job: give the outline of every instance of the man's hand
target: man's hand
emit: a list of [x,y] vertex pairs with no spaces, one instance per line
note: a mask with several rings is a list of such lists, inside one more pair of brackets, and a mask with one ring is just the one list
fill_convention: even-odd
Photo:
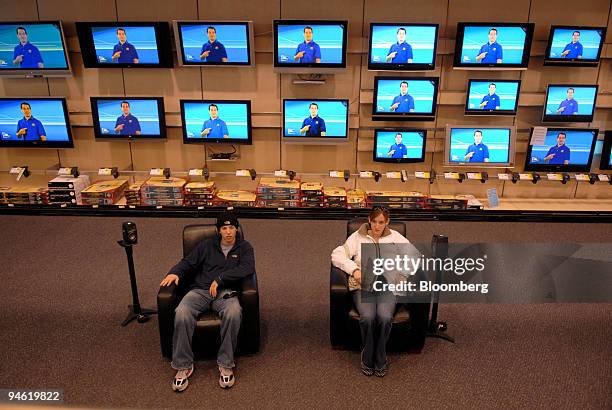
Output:
[[567,56],[565,55],[569,54],[569,50],[565,50],[567,51],[563,51],[561,54],[561,56]]
[[556,154],[551,154],[547,156],[543,159],[546,161],[549,161],[556,156],[554,155]]
[[179,277],[175,274],[169,274],[161,281],[160,286],[169,286],[173,284],[178,285],[179,281]]
[[361,285],[361,273],[360,269],[356,269],[353,273],[353,277],[357,282],[357,283]]
[[390,156],[392,156],[394,154],[396,150],[392,150],[390,151],[389,151],[387,155]]
[[115,131],[119,131],[123,130],[124,126],[124,124],[122,124],[118,125],[115,129]]
[[118,59],[120,56],[121,55],[121,51],[118,51],[114,53],[111,58],[114,60],[114,59]]
[[563,112],[564,111],[566,107],[564,106],[560,107],[557,111],[559,113]]
[[387,59],[390,59],[388,60],[395,58],[395,57],[397,53],[398,52],[393,52],[387,55]]
[[390,106],[391,110],[396,110],[399,106],[400,103],[398,102],[395,103]]
[[22,128],[17,132],[17,136],[25,135],[27,132],[27,128]]
[[481,109],[483,107],[487,104],[487,103],[488,102],[484,101],[479,105]]
[[201,136],[205,136],[209,134],[211,130],[211,128],[207,128],[205,129],[201,132]]
[[484,52],[480,54],[476,57],[476,60],[480,60],[486,57],[486,56],[488,52]]
[[19,55],[15,58],[14,62],[17,63],[21,63],[23,60],[24,55],[23,57],[23,55]]
[[200,59],[203,59],[208,57],[210,53],[210,51],[208,50],[206,51],[205,51],[200,55]]
[[40,135],[41,141],[46,141],[46,139],[47,139],[45,135],[41,135],[41,137]]
[[211,284],[209,291],[210,295],[214,298],[216,298],[217,294],[218,287],[218,283],[215,281],[214,280]]
[[465,155],[464,159],[468,160],[469,159],[474,155],[474,152],[472,151]]

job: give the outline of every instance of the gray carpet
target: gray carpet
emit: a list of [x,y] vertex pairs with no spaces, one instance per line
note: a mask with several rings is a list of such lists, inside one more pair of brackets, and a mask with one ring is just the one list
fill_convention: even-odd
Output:
[[[391,370],[385,379],[365,378],[358,369],[358,353],[331,350],[328,332],[329,253],[344,238],[345,222],[243,220],[246,235],[255,247],[261,298],[263,345],[260,354],[237,358],[237,383],[229,392],[219,389],[214,361],[199,361],[187,391],[176,395],[170,388],[173,371],[160,354],[157,321],[120,327],[131,298],[124,251],[117,245],[122,218],[0,216],[2,234],[0,308],[0,388],[63,388],[66,405],[100,407],[279,407],[506,408],[612,408],[612,305],[444,305],[439,315],[448,322],[457,344],[429,339],[421,355],[391,354]],[[528,240],[611,241],[610,225],[414,222],[409,225],[409,239],[428,242],[433,232],[447,234],[456,242]],[[135,219],[141,240],[134,250],[142,306],[154,308],[158,282],[179,257],[182,226],[200,221],[189,219]]]

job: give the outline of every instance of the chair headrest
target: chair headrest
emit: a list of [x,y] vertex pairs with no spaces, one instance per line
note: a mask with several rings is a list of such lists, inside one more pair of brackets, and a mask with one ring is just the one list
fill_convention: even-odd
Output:
[[[185,226],[183,230],[183,255],[185,256],[189,254],[202,240],[215,238],[218,232],[215,224],[195,224]],[[237,238],[243,239],[242,228],[239,228],[237,234]]]
[[[357,231],[363,224],[368,222],[368,218],[355,218],[348,221],[347,226],[347,237]],[[404,222],[390,221],[389,228],[394,230],[401,234],[401,235],[406,236],[406,226]]]

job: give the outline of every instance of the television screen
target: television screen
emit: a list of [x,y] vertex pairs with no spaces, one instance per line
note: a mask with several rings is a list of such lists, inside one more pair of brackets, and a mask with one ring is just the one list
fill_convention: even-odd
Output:
[[344,99],[322,100],[324,99],[286,99],[283,101],[284,109],[284,121],[283,125],[284,133],[284,137],[291,139],[301,138],[307,140],[348,140],[348,100]]
[[600,170],[612,170],[612,157],[611,153],[612,149],[612,131],[606,131],[603,143],[602,153],[600,161]]
[[37,22],[0,22],[0,29],[0,71],[0,75],[17,76],[39,75],[50,76],[70,75],[70,69],[61,22],[57,21],[39,21]]
[[246,100],[180,100],[183,129],[183,143],[217,143],[252,144],[251,109],[250,101]]
[[558,26],[552,26],[550,32],[547,48],[545,55],[544,65],[575,65],[596,66],[600,58],[603,43],[606,36],[606,27]]
[[477,167],[512,167],[514,160],[514,129],[510,127],[449,127],[447,130],[445,165],[461,165]]
[[421,70],[435,70],[435,64],[438,28],[438,24],[419,24],[373,23],[370,26],[368,69],[373,70],[396,70],[400,71]]
[[274,68],[291,68],[295,69],[312,68],[306,72],[313,72],[325,68],[346,68],[346,60],[347,31],[348,21],[296,20],[274,20]]
[[520,85],[520,80],[478,80],[470,79],[468,85],[468,94],[466,99],[465,112],[466,115],[515,115],[517,110]]
[[527,171],[554,171],[577,172],[589,172],[593,154],[598,133],[598,129],[579,129],[557,128],[547,128],[545,133],[541,133],[532,131],[527,151],[525,169]]
[[458,23],[454,63],[455,68],[483,69],[496,68],[509,69],[507,68],[523,69],[527,68],[529,58],[534,26],[532,23]]
[[374,93],[373,100],[373,120],[434,119],[437,102],[438,81],[438,77],[375,77]]
[[94,131],[96,138],[107,139],[123,139],[128,140],[146,138],[165,138],[166,134],[163,97],[91,97]]
[[425,147],[427,131],[423,129],[418,130],[404,129],[389,130],[379,129],[375,131],[373,158],[375,162],[407,163],[424,162],[425,156]]
[[9,147],[36,147],[59,148],[73,148],[73,143],[66,102],[65,98],[0,98],[0,146]]
[[598,85],[560,85],[548,84],[547,93],[542,122],[588,122],[592,121],[597,95]]
[[173,61],[171,53],[169,26],[164,22],[99,22],[91,23],[77,22],[76,26],[85,67],[91,68],[116,67],[158,67],[169,68],[173,67]]
[[224,65],[235,66],[248,66],[253,64],[253,51],[252,47],[253,41],[251,26],[249,22],[219,22],[213,21],[199,22],[177,21],[175,25],[175,37],[177,41],[177,48],[181,65],[190,66]]

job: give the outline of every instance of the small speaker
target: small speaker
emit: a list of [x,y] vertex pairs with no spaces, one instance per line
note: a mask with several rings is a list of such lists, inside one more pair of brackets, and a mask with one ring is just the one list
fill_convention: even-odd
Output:
[[137,244],[137,228],[134,222],[124,222],[122,226],[123,228],[123,241],[125,245],[133,245]]

